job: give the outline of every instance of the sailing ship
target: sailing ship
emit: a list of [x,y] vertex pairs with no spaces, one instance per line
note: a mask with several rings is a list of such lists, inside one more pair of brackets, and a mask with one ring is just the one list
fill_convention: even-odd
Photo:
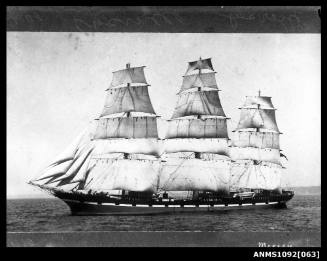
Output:
[[286,207],[286,202],[294,196],[294,192],[281,189],[281,180],[283,168],[280,160],[279,137],[280,133],[275,118],[275,110],[270,97],[258,95],[246,98],[245,104],[241,108],[241,117],[232,139],[229,138],[227,122],[230,118],[226,116],[220,101],[219,91],[211,58],[204,59],[189,62],[181,85],[176,106],[172,116],[167,122],[168,129],[164,138],[158,136],[158,117],[152,105],[144,72],[145,66],[132,67],[128,63],[124,69],[113,72],[112,82],[107,90],[106,100],[102,113],[92,124],[77,137],[75,141],[44,170],[39,177],[28,183],[39,187],[64,201],[74,215],[153,214],[160,213],[217,211],[224,209],[263,207]]

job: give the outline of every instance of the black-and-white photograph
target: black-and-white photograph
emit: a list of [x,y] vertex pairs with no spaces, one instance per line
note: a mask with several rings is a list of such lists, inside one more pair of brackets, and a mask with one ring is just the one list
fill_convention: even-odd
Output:
[[[45,237],[41,240],[40,234],[123,232],[231,232],[230,237],[239,237],[239,241],[219,238],[218,242],[211,241],[209,246],[252,246],[256,247],[279,246],[293,247],[320,246],[321,216],[321,33],[234,32],[161,32],[140,31],[126,32],[87,30],[47,31],[7,30],[7,234],[12,237],[7,240],[7,246],[63,246],[68,243]],[[233,28],[242,22],[249,22],[251,16],[226,16],[219,12],[218,16]],[[152,23],[185,23],[182,17],[153,17]],[[298,240],[278,237],[281,232],[302,233]],[[276,235],[275,240],[265,241],[253,235],[261,232]],[[100,246],[143,246],[135,240],[126,245],[115,243]],[[72,246],[94,246],[95,242],[84,243],[70,241]],[[197,246],[196,241],[185,241],[178,246]],[[174,242],[162,244],[153,240],[154,246],[172,246]],[[293,25],[288,19],[282,27]],[[114,233],[111,238],[106,241],[115,242]]]

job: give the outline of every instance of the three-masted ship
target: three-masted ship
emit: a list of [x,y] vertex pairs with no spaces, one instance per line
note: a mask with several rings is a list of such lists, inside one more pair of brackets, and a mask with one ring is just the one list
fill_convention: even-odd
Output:
[[41,175],[30,183],[47,191],[66,202],[74,215],[137,214],[148,214],[176,212],[214,211],[224,209],[263,207],[285,207],[287,202],[295,193],[281,189],[281,180],[283,168],[280,161],[279,132],[275,117],[275,110],[269,97],[259,95],[247,98],[241,109],[241,118],[231,141],[228,135],[227,123],[229,119],[225,114],[219,98],[219,91],[211,59],[200,59],[189,63],[178,94],[178,101],[172,116],[168,121],[168,129],[164,139],[158,136],[157,116],[152,105],[148,90],[149,86],[145,78],[144,67],[132,67],[128,63],[125,69],[113,72],[112,81],[108,89],[105,104],[102,112],[92,125],[83,132],[76,139],[56,160],[45,169]]

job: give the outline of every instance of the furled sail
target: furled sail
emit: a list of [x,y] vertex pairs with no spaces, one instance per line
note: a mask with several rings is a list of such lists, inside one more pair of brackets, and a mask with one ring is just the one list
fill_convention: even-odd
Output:
[[234,133],[234,138],[232,142],[232,146],[239,147],[247,147],[264,148],[279,149],[279,133],[273,132],[266,132],[246,131],[239,131]]
[[117,190],[144,191],[150,191],[155,192],[157,187],[159,168],[160,170],[160,165],[159,161],[144,160],[104,159],[94,159],[96,162],[95,166],[90,172],[85,182],[85,190],[91,189],[96,191]]
[[230,161],[206,161],[199,159],[181,159],[175,158],[163,163],[162,169],[160,175],[159,190],[174,191],[200,190],[209,191],[227,191],[229,188],[229,177]]
[[195,61],[190,62],[189,61],[187,70],[185,74],[186,74],[197,69],[208,69],[213,71],[214,70],[212,65],[211,58],[207,58],[209,59],[202,59]]
[[100,118],[96,131],[94,135],[94,139],[120,138],[158,138],[157,127],[157,122],[156,117],[151,117],[145,116],[143,117],[127,117],[105,118]]
[[218,93],[218,91],[199,91],[195,92],[187,92],[181,93],[174,112],[172,118],[177,118],[185,116],[194,115],[212,115],[225,117],[225,114],[221,105]]
[[215,76],[215,72],[209,72],[211,73],[206,73],[187,75],[183,76],[183,81],[181,89],[181,91],[184,91],[195,87],[208,88],[218,89],[218,88]]
[[147,84],[144,73],[144,66],[141,67],[132,67],[113,72],[113,76],[112,81],[110,87],[115,87],[123,84],[140,83]]
[[168,130],[166,134],[166,139],[177,138],[228,138],[226,118],[207,118],[205,119],[175,119],[169,121]]
[[134,111],[135,112],[143,112],[148,113],[155,114],[154,110],[151,103],[148,91],[148,86],[136,86],[132,87],[130,86],[128,87],[116,88],[107,90],[107,95],[104,108],[101,117],[104,116],[117,113]]
[[269,163],[259,164],[254,164],[250,162],[241,162],[233,163],[231,167],[231,172],[230,181],[231,187],[236,188],[243,188],[260,189],[273,190],[279,188],[281,185],[281,177],[283,169],[281,166],[274,164]]
[[275,110],[267,109],[249,108],[245,108],[241,110],[241,114],[239,124],[238,122],[237,130],[241,129],[252,128],[259,128],[274,131],[279,132],[279,130],[276,121],[275,114]]
[[195,152],[210,153],[214,153],[228,156],[229,154],[228,140],[227,139],[215,138],[205,138],[201,139],[189,138],[184,138],[180,139],[169,139],[165,140],[165,145],[164,149],[166,153],[185,152]]

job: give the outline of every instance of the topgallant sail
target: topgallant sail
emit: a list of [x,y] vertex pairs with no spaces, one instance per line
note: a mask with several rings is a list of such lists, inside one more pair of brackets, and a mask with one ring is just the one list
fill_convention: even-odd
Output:
[[172,116],[168,123],[168,130],[164,139],[158,138],[157,115],[152,105],[144,72],[144,66],[132,67],[128,63],[124,69],[113,72],[112,82],[106,91],[105,105],[99,117],[73,141],[71,145],[60,155],[35,179],[29,183],[48,191],[68,204],[73,215],[125,214],[208,211],[240,207],[272,206],[286,207],[285,202],[293,198],[293,192],[276,190],[280,187],[279,136],[273,107],[270,98],[261,96],[248,97],[241,114],[241,119],[236,132],[238,136],[231,142],[228,136],[227,125],[227,118],[220,102],[219,91],[211,59],[200,59],[189,63],[178,96],[178,101]]

